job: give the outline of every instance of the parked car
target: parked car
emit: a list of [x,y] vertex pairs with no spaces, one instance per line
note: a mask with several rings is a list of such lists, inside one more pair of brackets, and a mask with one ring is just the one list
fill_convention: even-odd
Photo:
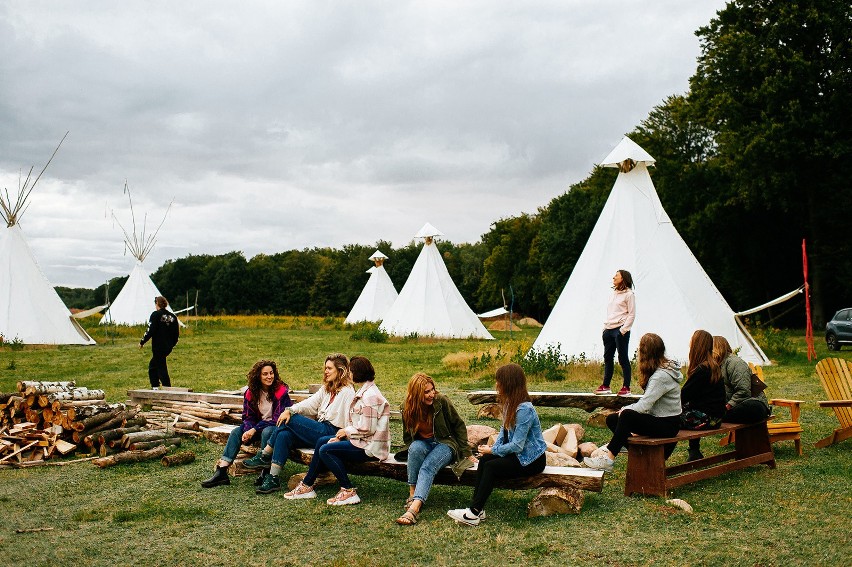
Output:
[[834,351],[840,351],[842,344],[852,344],[852,308],[838,310],[834,316],[826,325],[826,333],[825,338],[828,349]]

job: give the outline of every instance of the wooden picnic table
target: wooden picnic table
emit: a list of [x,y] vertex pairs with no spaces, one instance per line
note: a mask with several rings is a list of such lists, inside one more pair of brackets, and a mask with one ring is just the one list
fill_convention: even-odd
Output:
[[[529,392],[530,398],[534,406],[551,407],[569,407],[582,409],[588,412],[592,412],[597,408],[604,408],[617,410],[636,401],[642,396],[635,394],[620,397],[615,394],[599,395],[587,392]],[[470,403],[475,405],[484,404],[497,404],[497,394],[495,390],[479,390],[470,392],[466,395]]]

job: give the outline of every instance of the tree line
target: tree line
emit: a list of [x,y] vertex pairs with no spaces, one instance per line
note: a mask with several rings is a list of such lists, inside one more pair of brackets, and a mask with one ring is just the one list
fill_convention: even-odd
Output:
[[[702,50],[688,93],[667,97],[628,135],[658,160],[651,172],[659,197],[679,233],[735,311],[758,305],[803,284],[801,240],[807,240],[814,319],[819,326],[838,309],[852,305],[852,248],[849,236],[852,187],[844,166],[852,161],[852,24],[852,6],[846,1],[795,1],[755,0],[730,2],[708,25],[697,30]],[[374,244],[292,250],[246,259],[240,251],[219,255],[192,255],[164,263],[151,277],[177,308],[198,294],[201,314],[345,314],[352,307],[367,279],[368,258],[377,247],[390,257],[384,266],[398,289],[402,287],[421,249],[416,241],[398,248],[383,240]],[[597,167],[589,175],[537,211],[495,221],[477,243],[439,242],[438,246],[456,286],[477,313],[503,305],[503,294],[514,297],[514,310],[543,320],[547,317],[581,253],[614,183],[617,170]],[[117,278],[95,290],[60,290],[67,304],[81,307],[98,305],[107,294],[114,298],[127,278]],[[783,305],[762,316],[783,325],[802,326],[803,312],[800,299],[791,310]]]

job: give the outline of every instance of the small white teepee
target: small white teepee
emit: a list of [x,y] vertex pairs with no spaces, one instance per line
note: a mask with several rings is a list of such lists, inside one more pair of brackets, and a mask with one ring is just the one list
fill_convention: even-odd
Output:
[[532,348],[539,351],[558,346],[562,355],[600,360],[603,355],[602,333],[607,304],[612,293],[611,279],[617,269],[627,269],[633,277],[636,300],[636,318],[632,328],[629,349],[632,354],[638,347],[641,336],[649,331],[658,334],[666,344],[668,356],[686,364],[688,360],[689,342],[694,330],[701,329],[725,337],[744,360],[763,365],[769,364],[769,360],[743,327],[739,326],[732,310],[679,235],[661,204],[647,169],[655,160],[643,149],[626,136],[601,164],[621,169],[608,199],[583,251],[550,315]]
[[347,317],[344,323],[351,324],[363,321],[376,322],[381,321],[398,296],[397,292],[383,264],[388,257],[377,249],[369,259],[373,261],[375,265],[366,271],[371,274],[366,284]]
[[19,340],[26,344],[72,344],[91,345],[96,343],[75,320],[39,267],[26,242],[18,222],[26,209],[29,195],[47,167],[46,166],[30,186],[32,168],[17,195],[17,200],[13,203],[7,192],[0,196],[0,215],[7,225],[0,231],[0,333],[5,341]]
[[[137,261],[125,284],[102,318],[99,324],[138,325],[146,324],[152,312],[156,310],[154,306],[154,297],[162,295],[143,266],[143,262],[155,244],[157,235],[165,220],[168,209],[157,229],[151,234],[146,236],[144,221],[141,234],[137,233],[137,229],[129,187],[125,184],[125,189],[130,205],[132,224],[132,232],[128,233],[115,216],[114,211],[112,216],[123,232],[126,248]],[[173,312],[170,305],[168,310]],[[181,327],[185,325],[179,321]]]
[[384,317],[380,329],[394,336],[407,336],[415,333],[421,336],[432,336],[440,338],[466,338],[493,339],[476,315],[466,303],[451,278],[434,241],[434,237],[444,235],[427,222],[414,237],[424,238],[425,243],[399,296]]

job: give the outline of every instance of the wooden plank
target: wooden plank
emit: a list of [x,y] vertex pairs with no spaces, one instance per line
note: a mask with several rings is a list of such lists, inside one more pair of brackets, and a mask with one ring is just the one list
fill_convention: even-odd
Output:
[[129,390],[127,393],[133,403],[153,404],[160,400],[193,401],[203,401],[215,403],[242,403],[243,395],[187,392],[159,390],[141,389],[137,390]]
[[[590,413],[597,408],[618,409],[636,402],[642,396],[634,394],[626,396],[618,396],[614,394],[606,395],[598,395],[587,392],[529,392],[531,402],[536,406],[547,407],[569,407],[582,409]],[[497,403],[497,395],[495,390],[480,390],[468,392],[467,397],[469,402],[474,405],[490,403]]]
[[852,407],[852,400],[844,400],[836,400],[818,401],[819,407]]
[[[604,471],[577,467],[545,467],[543,472],[535,476],[498,481],[497,487],[516,489],[525,489],[555,487],[570,487],[590,491],[601,492],[603,487]],[[347,472],[357,475],[378,476],[407,482],[407,463],[396,461],[391,455],[386,461],[370,461],[363,463],[346,463]],[[437,474],[434,482],[439,484],[475,486],[477,476],[477,465],[463,472],[461,479],[457,478],[450,468],[446,467]],[[313,457],[314,449],[298,449],[291,452],[291,458],[297,462],[308,465]]]

